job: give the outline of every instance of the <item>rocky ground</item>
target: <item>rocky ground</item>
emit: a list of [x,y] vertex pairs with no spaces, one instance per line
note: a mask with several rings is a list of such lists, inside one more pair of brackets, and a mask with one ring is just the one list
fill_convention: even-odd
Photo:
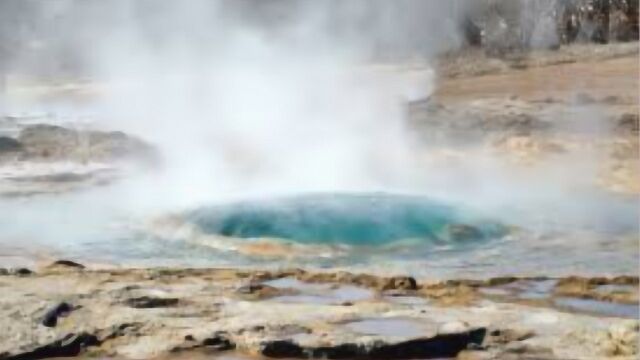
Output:
[[547,165],[582,162],[593,168],[582,185],[593,185],[607,191],[635,196],[640,193],[640,171],[638,133],[640,127],[638,101],[638,42],[603,46],[575,45],[564,47],[559,50],[526,53],[499,58],[487,57],[483,52],[459,54],[443,58],[439,69],[440,83],[431,100],[412,104],[409,111],[414,125],[422,130],[422,138],[431,146],[430,153],[445,153],[453,161],[486,151],[492,157],[503,159],[515,169],[528,169],[541,170]]
[[22,196],[49,193],[56,193],[109,184],[119,178],[126,164],[133,163],[151,165],[157,156],[152,146],[141,140],[121,132],[78,129],[56,125],[47,124],[48,117],[40,119],[43,123],[25,124],[25,119],[6,117],[0,121],[0,129],[9,134],[0,137],[0,196]]
[[268,272],[219,269],[133,269],[91,270],[71,261],[58,261],[35,272],[25,269],[6,269],[0,279],[0,286],[3,290],[0,307],[3,331],[0,335],[0,359],[34,359],[73,356],[145,359],[181,355],[185,358],[231,354],[277,358],[381,359],[449,358],[470,359],[633,359],[637,354],[638,328],[638,277],[552,279],[503,277],[480,281],[462,280],[438,282],[418,281],[410,277],[382,277],[344,272],[312,273],[299,269]]

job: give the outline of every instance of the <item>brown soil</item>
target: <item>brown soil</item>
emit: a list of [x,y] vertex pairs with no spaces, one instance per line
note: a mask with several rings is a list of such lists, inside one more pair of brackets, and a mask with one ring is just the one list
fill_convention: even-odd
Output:
[[521,99],[534,100],[540,100],[549,98],[560,99],[570,99],[578,93],[587,93],[599,98],[614,96],[625,100],[627,104],[637,106],[639,85],[638,79],[639,69],[638,59],[637,55],[621,58],[609,59],[598,62],[580,62],[541,67],[535,67],[522,70],[514,70],[503,73],[457,78],[442,78],[435,94],[440,100],[455,100],[462,101],[471,99],[494,98],[507,98],[515,95]]

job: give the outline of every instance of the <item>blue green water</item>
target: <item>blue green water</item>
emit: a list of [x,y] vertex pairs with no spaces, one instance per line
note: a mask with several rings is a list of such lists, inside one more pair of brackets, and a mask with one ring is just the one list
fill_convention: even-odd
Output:
[[469,211],[437,202],[423,196],[395,195],[383,193],[359,194],[339,194],[329,193],[279,198],[268,200],[241,202],[198,209],[187,214],[187,219],[197,225],[206,233],[239,238],[279,238],[301,243],[364,245],[382,245],[406,239],[434,242],[459,242],[479,241],[502,236],[507,233],[507,228],[497,223],[481,217]]

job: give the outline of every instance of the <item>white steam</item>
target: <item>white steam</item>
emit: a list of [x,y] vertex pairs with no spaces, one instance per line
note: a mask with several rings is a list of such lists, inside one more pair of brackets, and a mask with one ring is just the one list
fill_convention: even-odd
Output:
[[[397,3],[356,1],[341,5],[337,2],[279,2],[284,15],[273,19],[274,13],[259,14],[261,8],[236,9],[232,2],[192,1],[187,7],[177,2],[162,2],[141,15],[142,6],[123,6],[119,30],[96,45],[93,66],[105,84],[99,111],[109,122],[105,125],[140,135],[160,147],[165,161],[162,174],[156,174],[143,186],[146,191],[134,190],[138,201],[147,195],[157,204],[160,198],[173,206],[209,202],[232,196],[252,196],[283,192],[400,189],[414,188],[420,184],[413,161],[412,141],[404,125],[406,101],[429,97],[433,89],[433,72],[427,68],[414,72],[400,71],[392,66],[370,64],[385,58],[380,52],[406,57],[405,53],[427,58],[448,39],[439,35],[428,38],[417,30],[418,23],[448,8],[435,2],[403,1]],[[454,24],[440,21],[420,30],[425,32],[436,26]]]

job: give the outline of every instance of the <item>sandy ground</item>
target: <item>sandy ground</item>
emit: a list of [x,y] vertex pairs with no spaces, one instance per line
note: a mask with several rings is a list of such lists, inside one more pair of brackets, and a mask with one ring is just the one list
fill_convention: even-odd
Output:
[[639,65],[637,55],[594,62],[584,62],[568,63],[510,71],[504,73],[455,78],[445,78],[440,81],[435,96],[444,101],[466,101],[473,99],[506,98],[516,96],[521,99],[530,101],[551,98],[570,100],[579,93],[587,93],[597,98],[612,96],[624,99],[625,105],[637,106],[639,85],[637,76],[639,72]]

